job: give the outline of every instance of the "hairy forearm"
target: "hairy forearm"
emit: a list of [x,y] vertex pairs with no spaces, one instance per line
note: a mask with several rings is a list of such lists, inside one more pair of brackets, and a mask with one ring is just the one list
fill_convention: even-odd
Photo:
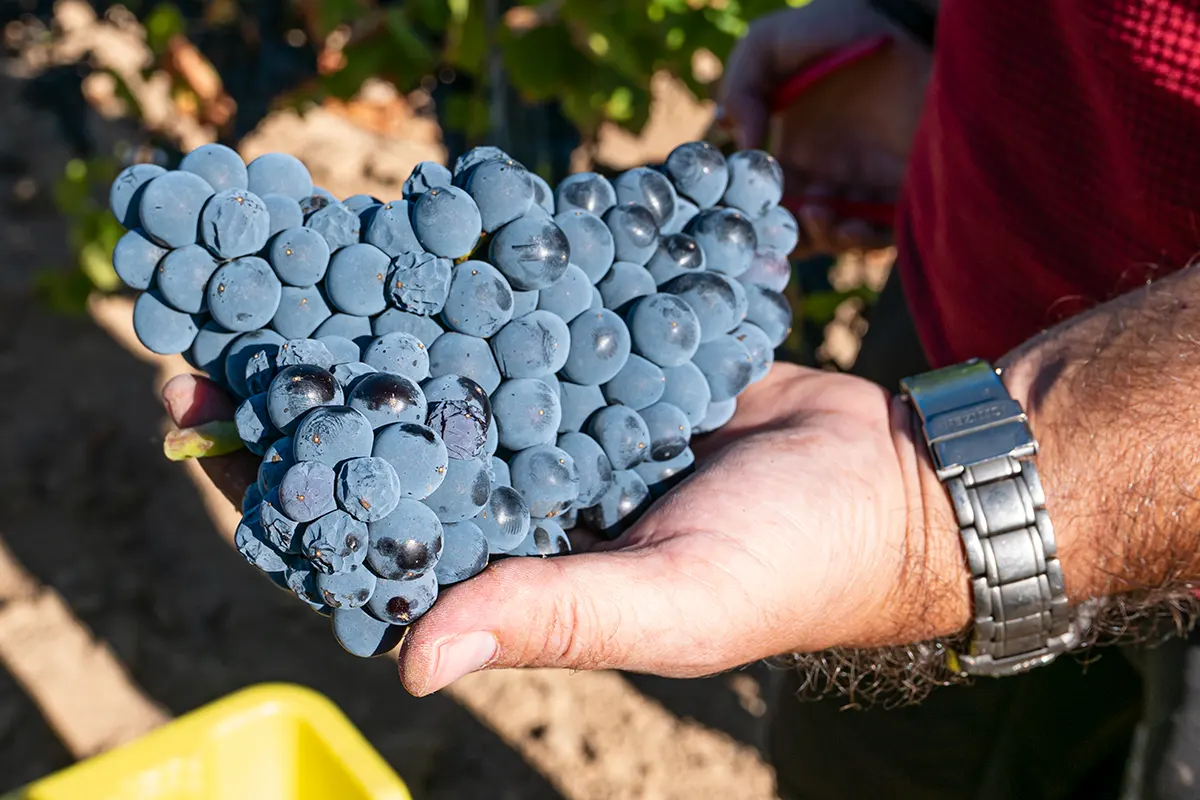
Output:
[[[1026,411],[1040,446],[1037,461],[1070,601],[1087,605],[1093,624],[1083,632],[1083,645],[1151,638],[1184,630],[1200,610],[1192,585],[1200,580],[1200,270],[1186,270],[1111,301],[1042,334],[1000,360],[1003,380]],[[899,451],[916,459],[922,514],[911,523],[909,550],[914,558],[892,616],[912,621],[896,639],[923,643],[867,650],[847,648],[794,657],[809,693],[850,695],[851,702],[913,702],[937,685],[961,680],[948,669],[945,650],[967,646],[971,613],[970,581],[949,496],[936,477],[907,406],[898,400],[893,408]]]
[[1186,589],[1190,581],[1200,577],[1200,457],[1200,274],[1189,269],[1123,296],[1030,341],[1001,361],[1006,383],[1026,409],[1041,447],[1038,462],[1056,535],[1068,593],[1073,602],[1167,588]]

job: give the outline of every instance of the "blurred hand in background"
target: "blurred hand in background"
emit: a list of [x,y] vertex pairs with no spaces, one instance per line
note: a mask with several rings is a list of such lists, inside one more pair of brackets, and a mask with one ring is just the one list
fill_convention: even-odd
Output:
[[[755,21],[730,56],[718,97],[724,126],[731,130],[739,147],[769,149],[783,165],[788,194],[812,198],[796,211],[803,234],[801,250],[829,253],[886,246],[891,240],[890,226],[842,216],[820,197],[870,203],[894,203],[903,179],[932,64],[932,54],[862,0],[814,0],[807,6],[772,13]],[[882,36],[892,37],[891,45],[820,80],[788,107],[772,115],[772,98],[789,77],[839,50]]]

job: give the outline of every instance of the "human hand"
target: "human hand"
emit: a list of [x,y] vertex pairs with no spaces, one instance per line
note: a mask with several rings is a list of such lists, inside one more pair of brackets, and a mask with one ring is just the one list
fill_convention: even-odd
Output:
[[726,428],[703,443],[705,456],[694,475],[674,489],[618,540],[567,557],[505,559],[440,596],[437,604],[407,632],[400,653],[400,673],[408,691],[424,696],[477,669],[507,667],[617,668],[674,677],[704,676],[787,651],[815,651],[834,646],[871,646],[906,643],[961,630],[969,620],[968,580],[948,499],[910,437],[910,414],[879,388],[860,379],[778,363],[771,374],[739,399],[739,412]]
[[741,149],[766,147],[771,120],[771,97],[785,80],[816,60],[836,50],[882,35],[891,36],[893,45],[822,80],[778,116],[779,137],[771,147],[784,169],[789,194],[814,198],[797,210],[806,251],[825,252],[875,248],[891,243],[890,227],[837,214],[837,201],[894,204],[903,179],[932,63],[931,55],[861,0],[816,0],[805,7],[780,11],[756,20],[730,56],[718,97],[725,124],[730,125]]

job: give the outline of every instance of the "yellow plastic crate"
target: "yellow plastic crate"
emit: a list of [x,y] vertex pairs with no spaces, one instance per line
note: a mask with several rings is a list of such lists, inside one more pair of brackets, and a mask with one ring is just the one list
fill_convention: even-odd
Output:
[[5,796],[5,800],[412,800],[406,786],[335,704],[312,690],[288,684],[265,684],[242,690],[194,711],[126,745],[84,761]]

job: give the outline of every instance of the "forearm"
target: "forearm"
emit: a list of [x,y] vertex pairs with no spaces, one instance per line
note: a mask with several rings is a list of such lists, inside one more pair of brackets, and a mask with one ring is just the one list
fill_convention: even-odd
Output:
[[1200,458],[1200,271],[1189,269],[1123,296],[1034,339],[1004,359],[1005,380],[1026,409],[1041,447],[1038,461],[1057,537],[1068,593],[1073,601],[1167,588],[1181,588],[1200,575]]
[[[1189,582],[1200,577],[1200,307],[1200,271],[1187,270],[1116,299],[1038,336],[1001,360],[1003,380],[1027,412],[1040,449],[1037,461],[1068,593],[1073,604],[1100,598],[1139,610],[1189,590]],[[927,636],[950,635],[966,628],[970,617],[970,589],[953,514],[946,491],[938,481],[921,446],[919,480],[924,512],[918,545],[926,554],[926,577],[930,590]]]
[[[1182,629],[1200,612],[1200,600],[1191,592],[1191,580],[1200,579],[1200,271],[1190,269],[1116,299],[1044,333],[1000,360],[1004,381],[1027,412],[1040,449],[1037,461],[1071,603],[1088,603],[1094,624],[1084,632],[1084,643],[1121,641]],[[850,647],[790,657],[801,673],[806,693],[848,695],[852,703],[905,703],[918,701],[935,686],[964,680],[949,669],[945,650],[966,648],[970,638],[971,588],[960,536],[947,491],[937,479],[910,408],[898,398],[893,402],[893,436],[910,495],[910,516],[903,575],[898,576],[892,607],[878,610],[895,624],[890,646],[865,649]]]

